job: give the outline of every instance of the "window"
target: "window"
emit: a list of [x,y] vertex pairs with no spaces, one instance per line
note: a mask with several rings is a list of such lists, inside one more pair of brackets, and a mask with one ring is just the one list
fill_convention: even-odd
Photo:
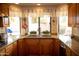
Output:
[[48,15],[44,15],[40,17],[40,33],[41,35],[46,34],[43,32],[50,32],[50,16]]
[[38,28],[38,17],[28,16],[28,20],[29,28],[28,26],[29,29],[28,34],[33,34],[31,33],[36,32],[37,36],[39,34],[38,31],[39,33]]
[[11,32],[12,35],[20,35],[20,21],[19,17],[12,17],[8,18],[10,19],[10,27],[7,27],[7,29],[12,30],[7,33]]
[[43,35],[48,34],[46,35],[50,34],[50,16],[48,15],[43,15],[39,17],[37,16],[28,16],[28,20],[29,26],[28,27],[29,29],[28,34],[33,34],[33,33],[37,35]]

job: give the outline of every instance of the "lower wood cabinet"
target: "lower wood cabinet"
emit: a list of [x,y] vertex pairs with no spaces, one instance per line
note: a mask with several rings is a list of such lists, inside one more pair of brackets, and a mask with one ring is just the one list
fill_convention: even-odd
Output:
[[14,42],[6,47],[6,51],[5,49],[6,56],[17,56],[17,42],[18,41]]
[[54,47],[53,46],[53,40],[51,39],[46,39],[48,38],[44,39],[40,39],[40,53],[41,51],[40,55],[47,56],[45,55],[50,56],[48,55],[52,56],[54,54],[53,51]]
[[65,50],[64,54],[66,54],[63,56],[77,56],[77,54],[72,51],[69,47],[64,44],[65,49],[64,47]]
[[70,56],[79,56],[77,54],[72,51],[71,52]]
[[54,39],[53,46],[54,44],[53,49],[54,49],[53,52],[54,56],[59,56],[60,54],[60,41],[58,39]]
[[29,39],[24,39],[25,45],[24,43],[25,50],[24,48],[25,52],[25,55],[35,56],[39,56],[40,54],[40,49],[39,45],[39,41],[40,40],[31,38]]
[[24,52],[25,54],[23,44],[23,42],[24,44],[23,39],[19,39],[17,42],[17,44],[18,52],[17,50],[18,56],[24,56]]
[[17,41],[13,43],[13,56],[17,56],[17,52],[18,54],[17,50],[18,52],[17,45]]
[[6,56],[12,56],[13,54],[13,49],[14,51],[13,46],[13,44],[11,44],[7,46],[6,49]]
[[65,52],[66,56],[71,56],[71,51],[67,46],[66,48],[66,54]]
[[[51,39],[51,38],[41,38],[39,39],[39,38],[24,38],[24,39],[20,39],[20,40],[18,40],[18,54],[19,56],[54,56],[55,54],[56,56],[59,55],[59,44],[58,41],[55,40],[55,39]],[[55,47],[55,46],[57,46]],[[54,40],[55,40],[55,41]],[[56,44],[57,43],[57,44]]]
[[4,47],[1,51],[0,49],[0,56],[5,56],[6,54],[5,49]]

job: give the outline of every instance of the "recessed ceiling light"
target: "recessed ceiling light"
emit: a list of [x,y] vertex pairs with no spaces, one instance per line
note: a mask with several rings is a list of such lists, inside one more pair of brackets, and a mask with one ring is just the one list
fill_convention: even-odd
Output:
[[20,3],[16,3],[14,4],[18,4]]
[[42,4],[37,4],[39,6]]

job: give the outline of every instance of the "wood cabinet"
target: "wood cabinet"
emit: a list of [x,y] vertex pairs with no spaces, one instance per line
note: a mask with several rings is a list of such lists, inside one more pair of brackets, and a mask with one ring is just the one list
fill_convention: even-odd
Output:
[[9,4],[2,3],[1,5],[0,3],[0,16],[9,16]]
[[76,56],[78,55],[71,50],[73,49],[71,49],[63,43],[62,42],[63,46],[64,52],[63,51],[61,48],[62,51],[59,53],[62,53],[61,57],[62,56]]
[[66,47],[66,56],[70,56],[71,55],[71,51],[70,48]]
[[69,55],[74,56],[79,56],[77,54],[72,51],[71,50],[71,54]]
[[3,17],[0,16],[0,27],[3,27]]
[[24,38],[25,43],[24,48],[25,46],[25,55],[27,55],[34,56],[32,55],[36,56],[41,54],[40,53],[39,41],[36,37],[36,39],[32,38],[27,39],[29,38],[25,39]]
[[8,56],[12,56],[13,54],[13,49],[14,51],[13,46],[13,44],[11,44],[7,46],[6,49],[6,55]]
[[24,44],[23,39],[19,39],[17,42],[17,46],[18,50],[17,53],[18,51],[18,56],[23,56],[24,55],[24,51],[23,42]]
[[66,47],[66,56],[77,56],[77,54],[70,49],[71,48]]
[[3,20],[3,16],[9,16],[9,4],[7,4],[1,3],[0,6],[0,27],[3,27],[4,23]]
[[5,56],[6,55],[5,50],[5,49],[4,47],[1,51],[0,49],[0,56]]
[[17,41],[13,43],[13,56],[17,56],[17,52],[18,50],[17,45]]
[[59,56],[60,54],[60,41],[58,39],[54,39],[53,46],[54,44],[53,48],[54,46],[53,50],[54,48],[53,54],[54,52],[54,56]]
[[76,26],[79,27],[79,4],[77,4],[77,13],[76,22]]
[[55,56],[59,55],[59,42],[58,44],[59,41],[55,39],[49,38],[26,38],[18,40],[18,55],[21,56]]
[[68,25],[71,26],[76,26],[76,22],[77,12],[77,5],[75,4],[69,4],[68,7]]
[[[26,38],[22,39],[17,40],[19,41],[14,42],[11,44],[7,46],[5,46],[7,47],[1,50],[0,49],[0,53],[4,53],[2,54],[0,54],[0,55],[13,56],[59,56],[60,54],[60,41],[58,39],[44,38],[39,38],[41,39],[37,38]],[[71,51],[67,46],[66,48],[66,52],[65,52],[67,56],[74,55],[73,51],[72,53]],[[62,52],[61,51],[61,53],[62,53]]]
[[41,54],[39,54],[44,56],[48,55],[46,56],[51,55],[51,57],[54,53],[53,48],[54,50],[53,43],[53,39],[49,38],[50,39],[44,38],[46,39],[40,39],[40,48]]

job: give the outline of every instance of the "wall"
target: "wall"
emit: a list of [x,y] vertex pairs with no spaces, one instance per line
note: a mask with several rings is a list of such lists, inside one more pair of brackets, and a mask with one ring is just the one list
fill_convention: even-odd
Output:
[[[64,12],[64,16],[65,15],[67,15],[67,6],[66,4],[63,4],[56,6],[57,5],[53,6],[47,6],[49,5],[45,6],[22,6],[14,4],[15,5],[11,4],[9,7],[9,16],[19,16],[20,18],[20,20],[21,24],[20,22],[21,26],[21,35],[23,35],[28,32],[28,27],[27,29],[23,29],[22,26],[23,23],[21,23],[25,20],[28,25],[28,21],[26,17],[27,17],[29,12],[33,12],[31,11],[35,12],[40,15],[44,13],[44,12],[48,12],[48,10],[50,10],[49,13],[51,17],[51,34],[55,35],[54,34],[56,35],[58,32],[58,16],[63,15],[63,14],[59,13],[62,11],[62,12],[65,11],[66,11],[66,12]],[[26,18],[26,21],[25,19]]]
[[[52,6],[20,6],[22,11],[22,15],[21,24],[22,27],[22,21],[26,20],[25,21],[28,25],[28,21],[27,17],[29,13],[34,12],[38,15],[41,15],[45,13],[43,12],[48,12],[51,17],[51,34],[53,35],[57,35],[58,33],[58,17],[60,16],[64,16],[62,15],[68,16],[67,11],[68,13],[68,11],[67,7],[68,9],[67,4],[59,4],[61,5],[56,6],[58,5]],[[23,35],[28,32],[28,27],[27,29],[23,29],[21,26],[21,35]],[[51,11],[48,11],[49,10]],[[61,14],[61,12],[62,12],[62,13]]]
[[[24,6],[22,7],[23,13],[23,17],[26,18],[27,18],[28,14],[32,12],[33,14],[33,12],[40,16],[41,15],[43,15],[46,11],[51,17],[51,34],[57,34],[57,21],[55,13],[56,14],[55,8],[56,10],[55,6]],[[28,30],[27,28],[25,32],[28,32]],[[26,19],[26,23],[27,21],[28,22],[28,19]],[[48,11],[49,10],[51,11]],[[27,23],[27,24],[28,24],[28,23]]]
[[[68,27],[68,19],[67,19],[68,18],[68,5],[66,4],[57,5],[57,8],[56,8],[57,28],[58,29],[57,32],[58,34],[64,34],[66,30],[66,27]],[[63,21],[64,23],[62,23],[60,24],[60,22],[59,21],[61,20],[59,19],[61,16],[62,20],[65,20]],[[62,18],[63,16],[66,16],[66,18]],[[61,22],[62,22],[62,21]],[[64,22],[65,21],[65,22]],[[62,24],[62,25],[61,25]]]
[[[13,33],[11,34],[15,35],[13,34],[17,35],[20,34],[21,30],[21,24],[22,16],[22,12],[21,7],[15,4],[9,4],[9,15],[10,27],[7,27],[11,29],[12,29]],[[20,24],[19,25],[19,23],[20,23]],[[20,31],[20,32],[19,33],[19,31]]]

